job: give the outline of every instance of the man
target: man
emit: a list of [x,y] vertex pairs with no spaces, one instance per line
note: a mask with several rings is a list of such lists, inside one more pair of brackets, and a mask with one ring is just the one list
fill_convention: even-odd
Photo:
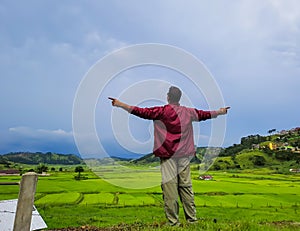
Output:
[[165,213],[170,225],[179,225],[179,213],[178,196],[182,203],[186,220],[189,222],[197,222],[195,205],[190,174],[190,161],[195,154],[192,122],[215,118],[220,115],[227,114],[228,107],[220,109],[216,111],[205,111],[181,106],[179,102],[182,94],[179,88],[171,86],[167,95],[168,104],[149,108],[142,108],[135,106],[131,106],[114,98],[109,98],[112,102],[113,106],[121,108],[132,114],[144,119],[154,120],[154,145],[153,152],[155,156],[160,157],[162,180],[162,187]]

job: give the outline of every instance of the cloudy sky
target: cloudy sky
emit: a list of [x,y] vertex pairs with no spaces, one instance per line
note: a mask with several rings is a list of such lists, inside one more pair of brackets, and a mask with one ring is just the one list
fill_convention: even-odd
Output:
[[[165,44],[182,49],[192,54],[206,66],[221,90],[226,105],[232,106],[227,121],[226,133],[223,146],[229,146],[240,141],[240,137],[255,134],[266,135],[269,129],[288,129],[299,126],[300,109],[299,105],[300,69],[300,3],[296,0],[191,1],[167,0],[142,1],[138,0],[116,1],[73,1],[69,0],[61,1],[10,1],[2,0],[0,4],[0,104],[1,111],[0,130],[0,153],[20,151],[71,153],[80,153],[75,143],[72,122],[73,103],[80,84],[88,72],[97,61],[119,49],[136,44],[151,43]],[[202,95],[197,102],[193,88],[184,82],[179,74],[163,68],[145,66],[126,71],[119,75],[100,93],[95,110],[95,125],[103,146],[109,155],[127,155],[131,150],[127,150],[116,140],[111,120],[113,113],[122,113],[111,108],[107,95],[118,96],[136,82],[154,79],[162,81],[163,85],[157,85],[156,92],[167,91],[167,83],[182,86],[184,93],[194,100],[192,104],[203,109],[209,108]],[[146,142],[151,139],[152,132],[149,123],[130,118],[129,126],[132,131],[134,139]],[[196,144],[206,146],[210,131],[209,123],[205,122],[197,132],[201,135]],[[136,152],[144,154],[152,151],[149,144]],[[142,102],[141,105],[152,105],[163,102],[154,100],[150,102]]]

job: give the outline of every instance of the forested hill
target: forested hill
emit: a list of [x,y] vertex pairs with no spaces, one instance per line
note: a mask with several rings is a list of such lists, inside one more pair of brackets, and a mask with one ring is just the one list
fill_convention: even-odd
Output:
[[[286,130],[278,132],[274,129],[269,130],[269,136],[254,135],[250,135],[246,137],[242,137],[240,144],[235,144],[227,148],[209,147],[198,147],[197,150],[196,156],[191,162],[199,164],[203,162],[204,154],[209,155],[211,160],[218,157],[211,169],[218,170],[223,170],[237,168],[248,168],[273,166],[285,164],[285,169],[289,168],[299,168],[300,162],[300,128],[293,128],[295,129]],[[2,155],[0,155],[0,164],[18,163],[29,164],[58,164],[65,165],[84,164],[84,161],[78,156],[71,154],[59,154],[50,152],[44,153],[38,152],[34,153],[28,152],[15,152]],[[155,163],[159,163],[159,158],[154,157],[153,153],[138,159],[122,159],[114,157],[101,159],[101,163],[105,164],[109,164],[112,160],[144,165]]]
[[286,173],[290,171],[300,171],[300,128],[293,128],[295,129],[285,130],[278,132],[274,129],[269,130],[269,136],[252,135],[241,138],[241,144],[236,144],[221,150],[220,154],[213,164],[211,168],[213,170],[243,169],[264,168],[269,168],[279,173]]
[[[294,128],[289,130],[277,131],[274,129],[269,130],[267,136],[255,135],[250,135],[246,137],[242,137],[240,144],[235,144],[227,148],[207,147],[197,147],[196,156],[192,162],[201,164],[203,163],[204,155],[208,155],[211,161],[208,164],[214,163],[211,168],[213,170],[245,169],[250,169],[260,167],[266,167],[275,169],[279,172],[285,172],[292,168],[300,169],[300,128]],[[159,162],[159,158],[155,158],[152,153],[136,160],[131,160],[135,164],[151,164],[154,162]]]
[[300,153],[300,127],[299,127],[288,130],[276,131],[276,129],[272,129],[268,131],[269,135],[268,136],[254,135],[250,135],[246,137],[242,137],[240,144],[235,144],[222,150],[219,156],[235,156],[239,153],[244,150],[254,149],[258,149],[263,151],[267,153],[271,153],[275,154],[280,152],[289,153]]
[[10,153],[2,155],[0,155],[0,163],[4,164],[10,162],[28,164],[38,164],[42,163],[47,164],[60,164],[65,165],[82,164],[84,163],[82,159],[79,157],[73,154],[60,154],[48,152],[46,153],[36,152],[38,153],[24,152],[13,152],[15,153]]

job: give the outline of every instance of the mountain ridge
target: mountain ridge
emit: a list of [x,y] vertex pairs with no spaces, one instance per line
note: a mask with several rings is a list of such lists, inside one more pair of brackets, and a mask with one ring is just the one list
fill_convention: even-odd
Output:
[[9,164],[9,162],[26,164],[33,165],[42,163],[45,164],[62,164],[67,165],[84,164],[83,160],[81,158],[74,154],[61,154],[49,152],[45,153],[39,152],[34,153],[30,152],[13,152],[1,155],[0,156],[0,163],[5,164]]
[[[290,129],[278,132],[274,129],[269,129],[269,135],[263,136],[257,134],[244,137],[242,137],[239,144],[234,144],[226,148],[212,147],[197,147],[195,157],[192,161],[192,163],[199,164],[204,161],[205,156],[209,156],[209,159],[213,162],[212,169],[219,170],[224,170],[236,168],[259,167],[278,165],[282,162],[288,162],[286,165],[292,168],[297,167],[299,168],[300,160],[300,127]],[[10,163],[37,164],[62,164],[67,165],[84,164],[88,161],[92,162],[93,160],[85,160],[74,154],[61,154],[49,152],[46,153],[38,152],[33,153],[29,152],[13,152],[1,155],[0,156],[0,164],[9,165]],[[159,163],[159,158],[154,156],[152,152],[137,159],[113,156],[101,159],[94,159],[102,164],[110,164],[116,162],[121,162],[131,164],[138,164],[142,165],[147,164]]]

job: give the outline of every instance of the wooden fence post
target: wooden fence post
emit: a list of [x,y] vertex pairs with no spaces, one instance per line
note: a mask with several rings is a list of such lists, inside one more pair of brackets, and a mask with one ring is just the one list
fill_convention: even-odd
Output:
[[34,199],[38,175],[35,173],[30,172],[23,175],[22,178],[20,185],[19,197],[18,198],[16,213],[14,222],[14,226],[13,231],[30,231],[32,215],[33,207],[34,203]]

